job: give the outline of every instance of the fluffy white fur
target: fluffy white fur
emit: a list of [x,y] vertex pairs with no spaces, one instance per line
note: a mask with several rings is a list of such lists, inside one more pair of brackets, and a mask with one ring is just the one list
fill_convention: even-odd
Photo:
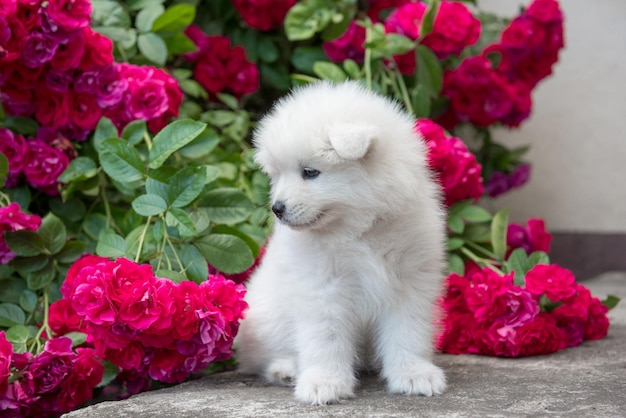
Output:
[[[425,144],[414,131],[414,120],[396,104],[363,88],[357,83],[334,84],[319,82],[297,90],[277,103],[255,132],[256,159],[271,179],[271,203],[285,206],[269,242],[263,261],[249,282],[247,300],[250,306],[235,343],[237,357],[242,371],[260,374],[274,384],[295,385],[295,395],[299,400],[314,404],[327,404],[352,396],[356,383],[355,370],[362,367],[379,367],[390,392],[430,396],[442,393],[446,386],[444,372],[432,363],[433,321],[434,302],[439,294],[444,264],[444,213],[439,204],[438,189],[427,170]],[[319,170],[316,178],[303,178],[303,169]]]

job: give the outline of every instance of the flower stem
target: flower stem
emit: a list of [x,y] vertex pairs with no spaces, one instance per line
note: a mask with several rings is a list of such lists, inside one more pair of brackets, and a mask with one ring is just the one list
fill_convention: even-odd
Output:
[[[365,50],[364,61],[364,65],[366,80],[366,85],[368,90],[372,90],[372,71],[371,64],[372,56],[370,47],[366,47]],[[365,44],[368,44],[371,40],[371,21],[370,24],[366,26],[366,35]]]
[[494,265],[492,260],[483,258],[478,256],[466,247],[461,247],[460,250],[461,252],[473,261],[490,269],[501,275],[504,275],[504,272],[502,271]]
[[497,256],[493,253],[482,247],[474,242],[468,240],[464,240],[465,244],[466,244],[476,250],[481,252],[488,257],[489,257],[493,260],[497,260]]
[[138,263],[140,258],[145,239],[146,234],[149,226],[151,222],[151,217],[149,216],[142,232],[140,238],[138,248],[135,259],[135,262]]
[[33,340],[33,342],[28,349],[29,352],[36,354],[41,350],[41,344],[40,340],[43,333],[45,332],[48,339],[52,338],[52,332],[49,326],[49,285],[44,290],[43,294],[44,302],[43,306],[44,310],[44,317],[42,326],[39,329]]

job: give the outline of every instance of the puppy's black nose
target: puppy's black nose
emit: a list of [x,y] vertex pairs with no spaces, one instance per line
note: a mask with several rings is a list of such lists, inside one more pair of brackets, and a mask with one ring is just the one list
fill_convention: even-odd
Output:
[[272,210],[277,217],[278,219],[282,219],[283,216],[286,208],[284,203],[282,201],[278,201],[272,205]]

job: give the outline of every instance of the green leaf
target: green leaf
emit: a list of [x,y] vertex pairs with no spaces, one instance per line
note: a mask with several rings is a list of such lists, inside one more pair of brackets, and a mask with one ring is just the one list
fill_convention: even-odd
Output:
[[168,52],[167,47],[162,37],[154,33],[151,32],[139,34],[137,41],[137,45],[141,53],[146,59],[160,66],[164,66],[167,60]]
[[208,192],[203,197],[198,204],[200,210],[204,212],[213,222],[224,224],[232,224],[244,221],[249,215],[251,211],[254,207],[248,196],[242,191],[232,188],[220,188]]
[[166,222],[167,226],[177,227],[182,237],[190,237],[196,234],[195,224],[189,216],[185,211],[179,208],[171,208],[166,214]]
[[[212,233],[233,235],[238,237],[242,239],[248,246],[251,250],[255,259],[260,252],[260,245],[249,235],[242,230],[242,226],[233,227],[225,225],[215,225],[212,230]],[[265,238],[263,238],[264,243]]]
[[169,185],[167,202],[170,207],[180,208],[186,206],[195,200],[201,193],[206,183],[206,169],[203,167],[186,167],[172,177]]
[[62,249],[66,242],[67,238],[67,232],[65,226],[61,220],[52,213],[48,213],[42,220],[42,224],[38,230],[38,232],[42,239],[44,247],[53,255],[58,253]]
[[26,278],[28,288],[32,290],[37,290],[42,289],[49,285],[53,281],[55,277],[57,272],[54,266],[54,263],[50,260],[42,269],[29,273]]
[[173,55],[177,55],[195,51],[197,50],[196,44],[183,33],[178,33],[170,36],[165,37],[164,40],[166,44],[168,52]]
[[195,98],[199,98],[207,100],[209,96],[206,90],[202,86],[201,84],[194,80],[186,79],[188,80],[183,80],[179,81],[179,85],[181,89],[186,94],[190,96]]
[[21,295],[19,301],[21,308],[26,312],[33,312],[37,306],[38,302],[37,296],[32,290],[25,289]]
[[473,205],[471,205],[464,208],[459,212],[459,216],[468,222],[479,223],[488,222],[492,220],[492,215],[486,210],[481,207]]
[[419,34],[421,39],[422,39],[433,31],[434,22],[439,10],[439,0],[429,0],[427,9],[422,19],[421,26],[419,30]]
[[0,281],[0,302],[13,302],[18,301],[21,296],[22,292],[26,289],[26,285],[24,281],[20,280],[14,280],[11,279],[7,280]]
[[384,50],[387,56],[401,55],[413,50],[415,50],[416,46],[415,42],[409,38],[405,36],[398,34],[390,33],[385,36],[386,44]]
[[14,343],[21,344],[25,344],[29,338],[29,331],[27,327],[23,325],[14,325],[9,328],[6,332],[6,338],[9,342]]
[[258,41],[257,47],[258,51],[258,55],[260,60],[267,63],[272,63],[279,59],[280,53],[278,48],[271,38],[267,37],[261,37]]
[[130,27],[131,20],[129,15],[121,4],[113,0],[92,0],[92,4],[91,25],[96,26]]
[[68,241],[64,246],[60,252],[55,257],[58,262],[64,264],[68,264],[72,263],[78,259],[86,250],[86,244],[81,241]]
[[89,213],[85,218],[83,225],[83,230],[92,240],[97,241],[101,231],[107,224],[107,218],[103,214],[97,213]]
[[133,209],[140,215],[145,216],[154,216],[159,215],[163,213],[167,210],[168,206],[166,201],[161,197],[157,195],[153,194],[146,194],[139,196],[133,200],[132,205]]
[[361,67],[354,61],[350,59],[346,59],[343,63],[343,68],[347,75],[352,79],[360,79],[361,77]]
[[453,251],[460,248],[464,246],[464,240],[460,238],[449,238],[448,241],[448,251]]
[[124,129],[122,133],[122,138],[128,141],[128,143],[132,145],[136,145],[143,141],[147,132],[147,126],[145,120],[136,120],[129,123]]
[[202,133],[207,125],[204,123],[195,121],[188,119],[176,121],[168,125],[153,138],[153,144],[149,154],[149,168],[154,169],[159,168],[171,154],[175,152],[192,141]]
[[426,118],[430,117],[432,105],[429,93],[422,83],[417,85],[410,91],[411,101],[413,108],[414,115],[418,118]]
[[465,266],[463,260],[459,255],[455,254],[451,254],[449,255],[448,264],[448,271],[451,273],[456,273],[462,276],[465,272]]
[[70,162],[68,166],[58,178],[58,181],[64,183],[69,183],[73,181],[82,181],[96,176],[98,171],[95,163],[90,157],[79,156]]
[[102,363],[104,367],[104,371],[102,379],[96,387],[99,388],[106,386],[110,383],[116,378],[120,371],[119,367],[110,362],[111,361],[103,360]]
[[416,50],[417,66],[417,84],[423,86],[431,97],[438,97],[441,92],[443,84],[443,73],[440,61],[430,49],[422,45],[418,45]]
[[135,19],[135,26],[139,31],[144,32],[150,32],[152,28],[155,21],[160,16],[165,12],[164,6],[160,4],[154,4],[146,7],[140,10],[137,15]]
[[204,131],[189,143],[180,149],[179,151],[182,156],[189,159],[200,159],[210,154],[217,146],[219,144],[220,138],[212,128],[208,127]]
[[197,283],[200,283],[207,280],[209,272],[207,263],[203,256],[197,248],[191,245],[186,245],[179,252],[179,256],[183,265],[187,277]]
[[72,343],[72,348],[74,348],[81,345],[85,343],[87,339],[87,335],[85,333],[79,332],[70,332],[66,334],[63,335],[66,337],[71,339]]
[[117,258],[124,257],[127,253],[127,245],[125,240],[120,236],[116,234],[111,233],[107,234],[104,234],[99,240],[96,247],[96,254],[100,256],[113,258]]
[[329,61],[321,46],[298,46],[293,51],[290,58],[290,62],[297,70],[309,73],[313,73],[313,65],[319,61]]
[[456,215],[450,215],[448,219],[448,228],[453,232],[459,234],[463,233],[465,226],[465,225],[463,221],[460,216]]
[[550,260],[548,254],[542,251],[536,251],[532,253],[531,253],[528,258],[528,270],[532,269],[535,265],[541,264],[546,265],[550,264]]
[[17,257],[10,261],[9,264],[10,267],[18,271],[23,276],[31,272],[39,270],[43,268],[49,261],[49,256],[42,254],[31,257]]
[[9,169],[9,165],[7,157],[2,153],[0,153],[0,188],[4,187],[5,184],[7,179]]
[[333,63],[329,62],[322,61],[320,62],[316,62],[313,66],[313,72],[319,77],[326,80],[334,81],[338,82],[345,81],[348,77],[346,73],[337,65]]
[[131,10],[139,10],[153,5],[158,4],[164,3],[165,0],[125,0],[125,3],[127,7]]
[[167,34],[178,33],[182,32],[194,21],[196,10],[195,6],[188,4],[177,4],[170,7],[161,15],[155,20],[152,26],[152,31]]
[[608,307],[609,311],[617,306],[621,299],[619,297],[612,295],[608,295],[607,298],[602,301],[602,304]]
[[145,168],[144,164],[138,151],[126,141],[118,138],[110,138],[101,142],[99,149],[100,158],[100,162],[105,172],[113,179],[121,183],[128,183],[142,180],[144,176]]
[[174,270],[164,269],[160,269],[155,272],[155,277],[168,279],[176,283],[179,283],[183,281],[189,280],[187,276],[180,272]]
[[99,121],[96,127],[93,138],[93,142],[96,149],[99,149],[100,143],[105,140],[111,138],[118,138],[118,130],[110,119],[103,116]]
[[289,9],[284,21],[284,28],[289,41],[294,41],[310,39],[318,32],[322,30],[331,22],[332,14],[330,10],[324,7],[324,2],[319,0],[304,0],[297,3]]
[[26,318],[24,312],[20,307],[12,303],[0,303],[0,327],[11,327],[15,325],[24,325]]
[[508,223],[508,209],[503,209],[494,214],[491,224],[491,237],[494,254],[496,255],[499,261],[503,262],[507,247],[507,240],[506,242]]
[[37,131],[39,127],[37,123],[33,118],[14,116],[10,117],[7,117],[0,122],[0,125],[5,127],[16,133],[20,134],[24,136],[36,136]]
[[525,276],[528,270],[528,258],[526,253],[524,249],[518,248],[511,253],[505,264],[507,272],[515,272],[514,284],[520,286],[524,286],[525,282]]
[[228,274],[238,273],[247,270],[254,262],[254,258],[250,249],[243,240],[235,236],[223,234],[211,234],[200,239],[194,244],[200,252],[211,265],[221,272]]
[[28,230],[20,230],[13,232],[5,232],[4,235],[5,242],[11,251],[12,251],[19,256],[26,257],[30,257],[38,255],[42,253],[44,249],[43,239],[35,232]]

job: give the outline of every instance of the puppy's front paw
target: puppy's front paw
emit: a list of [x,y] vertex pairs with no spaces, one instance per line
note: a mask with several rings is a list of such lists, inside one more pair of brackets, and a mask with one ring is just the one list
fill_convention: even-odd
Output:
[[350,398],[354,396],[353,390],[355,385],[355,379],[353,375],[341,376],[330,371],[317,369],[310,369],[305,371],[299,377],[296,385],[295,394],[296,398],[303,402],[318,405],[324,405],[338,402],[341,399]]
[[387,378],[387,384],[389,392],[395,393],[428,396],[437,395],[442,394],[446,387],[446,380],[443,371],[438,367],[430,363],[425,362],[406,370],[395,373]]
[[267,381],[274,384],[286,386],[292,386],[295,384],[296,368],[296,364],[295,359],[289,358],[285,358],[281,359],[272,360],[265,371],[264,376]]

